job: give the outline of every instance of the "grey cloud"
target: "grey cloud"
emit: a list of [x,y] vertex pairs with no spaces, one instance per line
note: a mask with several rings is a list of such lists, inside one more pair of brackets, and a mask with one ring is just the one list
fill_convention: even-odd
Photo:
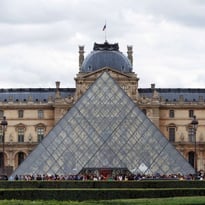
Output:
[[147,12],[165,19],[179,23],[189,26],[194,26],[198,27],[205,26],[205,2],[203,1],[187,0],[183,0],[177,1],[179,0],[171,0],[173,1],[166,0],[162,1],[159,0],[155,1],[149,1],[144,12]]
[[32,42],[36,42],[40,41],[45,43],[48,41],[54,41],[58,39],[64,40],[70,36],[74,33],[72,26],[72,25],[67,22],[57,22],[59,23],[47,24],[22,24],[18,25],[18,24],[13,25],[7,24],[0,24],[0,34],[1,32],[0,44],[4,44],[2,45],[9,44],[21,43]]
[[[134,46],[134,70],[140,78],[140,87],[150,86],[150,83],[156,82],[158,87],[185,87],[191,85],[195,86],[199,80],[198,76],[202,76],[200,79],[200,86],[205,86],[203,83],[203,70],[198,71],[198,69],[205,66],[204,57],[205,52],[204,27],[204,2],[199,0],[172,0],[154,0],[125,0],[51,0],[47,1],[43,0],[0,0],[0,71],[4,73],[4,84],[1,80],[1,86],[12,87],[41,87],[54,86],[54,81],[59,80],[65,85],[74,87],[74,80],[75,75],[78,71],[78,45],[85,45],[86,56],[91,50],[94,42],[104,42],[105,33],[102,30],[106,18],[107,24],[106,34],[109,42],[118,42],[120,46],[120,50],[126,55],[126,47],[128,43]],[[180,79],[184,72],[186,71],[186,79]],[[196,78],[192,78],[193,69],[195,69]],[[158,78],[158,72],[163,77]]]

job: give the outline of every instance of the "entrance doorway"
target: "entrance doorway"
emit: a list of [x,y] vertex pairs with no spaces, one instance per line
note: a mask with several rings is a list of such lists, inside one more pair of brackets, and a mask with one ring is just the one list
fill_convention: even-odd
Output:
[[99,169],[99,174],[102,179],[108,179],[112,177],[112,171],[114,170],[110,169]]
[[133,174],[126,168],[84,168],[78,173],[85,176],[87,177],[85,178],[92,179],[94,177],[96,177],[101,180],[116,180],[118,176],[130,176]]

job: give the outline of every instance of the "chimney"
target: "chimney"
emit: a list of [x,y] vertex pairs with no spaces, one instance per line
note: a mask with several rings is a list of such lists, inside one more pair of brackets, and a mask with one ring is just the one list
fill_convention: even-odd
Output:
[[79,46],[79,67],[80,69],[84,60],[84,46]]
[[130,61],[132,66],[133,66],[133,47],[128,45],[127,48],[127,52],[128,56],[127,56]]
[[60,98],[61,97],[60,92],[60,81],[56,81],[56,91],[55,98]]
[[155,88],[155,84],[153,82],[151,85],[151,89],[154,90]]

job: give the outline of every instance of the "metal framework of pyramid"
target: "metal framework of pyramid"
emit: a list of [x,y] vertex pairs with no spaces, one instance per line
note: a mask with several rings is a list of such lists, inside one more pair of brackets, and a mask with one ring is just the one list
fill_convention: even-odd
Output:
[[142,173],[147,174],[171,174],[175,173],[188,174],[194,173],[194,169],[187,161],[163,135],[159,130],[137,106],[111,77],[107,72],[104,72],[81,97],[48,134],[40,144],[36,148],[13,173],[11,176],[29,174],[78,174],[82,169],[89,168],[126,168],[134,174]]

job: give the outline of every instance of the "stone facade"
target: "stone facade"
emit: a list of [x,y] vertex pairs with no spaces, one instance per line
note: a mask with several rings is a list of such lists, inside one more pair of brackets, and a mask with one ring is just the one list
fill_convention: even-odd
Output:
[[[60,82],[56,82],[56,88],[54,89],[55,97],[48,97],[45,101],[38,101],[29,97],[24,101],[19,101],[10,97],[5,100],[0,100],[0,117],[6,116],[8,122],[8,126],[5,132],[5,139],[4,144],[1,140],[0,148],[1,172],[7,172],[9,175],[35,147],[39,142],[54,126],[81,96],[96,79],[106,70],[128,95],[144,112],[149,118],[173,144],[194,167],[194,152],[197,157],[197,170],[205,170],[205,135],[204,131],[205,127],[205,103],[202,95],[205,95],[205,90],[201,89],[196,95],[199,97],[187,101],[180,90],[176,92],[171,89],[168,92],[174,96],[173,100],[163,99],[162,90],[156,89],[153,83],[150,88],[144,89],[137,88],[139,79],[134,72],[126,73],[121,72],[110,67],[105,67],[95,71],[87,73],[79,72],[75,78],[76,88],[72,90],[71,94],[62,95],[63,89],[60,88]],[[191,122],[194,114],[196,115],[199,122],[196,134],[196,142],[193,136]],[[79,66],[82,65],[84,58],[84,47],[79,46]],[[132,54],[132,47],[128,45],[128,58],[132,64],[133,59]],[[0,95],[5,95],[12,96],[12,91],[1,89]],[[4,145],[4,168],[2,164],[2,148]],[[197,90],[189,89],[186,92],[190,95]],[[1,139],[3,133],[1,128],[0,133]]]

